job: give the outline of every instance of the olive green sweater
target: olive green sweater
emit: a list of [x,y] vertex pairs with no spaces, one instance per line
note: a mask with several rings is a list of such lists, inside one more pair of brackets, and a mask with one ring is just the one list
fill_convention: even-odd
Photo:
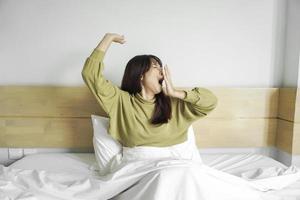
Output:
[[83,79],[86,84],[95,97],[97,101],[110,118],[108,131],[111,136],[120,142],[124,147],[145,146],[155,146],[159,147],[168,146],[184,142],[187,138],[187,128],[196,120],[205,116],[217,106],[217,98],[210,90],[200,87],[195,87],[191,90],[183,90],[187,93],[184,99],[171,97],[172,118],[167,123],[156,125],[151,124],[150,121],[155,104],[155,100],[146,100],[138,93],[134,95],[130,95],[127,91],[124,91],[103,76],[104,63],[103,62],[105,52],[98,49],[94,49],[91,55],[86,60],[82,72]]

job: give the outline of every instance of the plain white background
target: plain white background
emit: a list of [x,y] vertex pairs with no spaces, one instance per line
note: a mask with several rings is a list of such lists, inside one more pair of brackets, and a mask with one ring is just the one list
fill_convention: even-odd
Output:
[[0,0],[0,85],[83,85],[81,71],[85,60],[100,41],[106,32],[113,32],[124,34],[127,42],[123,45],[117,44],[112,44],[106,55],[104,75],[116,85],[120,85],[126,64],[131,57],[140,54],[153,54],[161,58],[164,64],[168,64],[174,85],[179,87],[183,86],[252,87],[264,87],[297,86],[298,78],[300,39],[300,0],[200,0],[166,0],[162,1],[154,0],[96,0],[29,0],[25,1],[9,0]]

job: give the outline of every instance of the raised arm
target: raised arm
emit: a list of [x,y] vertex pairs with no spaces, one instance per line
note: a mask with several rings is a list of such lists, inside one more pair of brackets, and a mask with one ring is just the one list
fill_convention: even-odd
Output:
[[107,33],[98,45],[93,51],[90,56],[86,60],[82,72],[82,77],[87,86],[93,94],[100,105],[109,117],[112,112],[113,108],[117,108],[114,106],[118,101],[122,92],[120,88],[113,84],[103,76],[103,72],[104,66],[103,60],[107,50],[112,42],[116,42],[122,44],[125,42],[124,37],[117,34],[111,33]]

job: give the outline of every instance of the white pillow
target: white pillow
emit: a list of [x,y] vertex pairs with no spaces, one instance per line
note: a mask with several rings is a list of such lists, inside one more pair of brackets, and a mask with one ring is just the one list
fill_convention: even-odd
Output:
[[195,135],[194,131],[192,127],[192,125],[190,125],[188,129],[188,138],[187,140],[189,144],[190,148],[192,152],[192,160],[194,160],[202,163],[202,161],[199,150],[196,144]]
[[111,161],[113,160],[114,156],[118,155],[118,154],[122,153],[122,145],[110,135],[109,135],[108,131],[109,123],[109,118],[104,117],[96,115],[91,115],[92,122],[93,126],[93,143],[95,154],[96,160],[98,164],[99,172],[99,174],[103,175],[107,174],[110,170]]
[[[106,174],[106,173],[110,172],[111,167],[118,163],[113,163],[114,161],[119,162],[120,158],[116,159],[112,159],[116,156],[121,156],[123,148],[121,144],[116,140],[109,135],[108,130],[109,122],[109,118],[104,117],[96,115],[91,115],[93,127],[93,143],[95,155],[99,170],[96,166],[95,168],[100,171],[98,172],[102,175]],[[202,160],[200,156],[199,151],[196,145],[195,135],[191,124],[188,130],[187,144],[188,150],[182,152],[182,157],[187,157],[184,154],[188,153],[188,157],[192,159],[197,161],[202,162]],[[166,147],[172,149],[177,145]]]

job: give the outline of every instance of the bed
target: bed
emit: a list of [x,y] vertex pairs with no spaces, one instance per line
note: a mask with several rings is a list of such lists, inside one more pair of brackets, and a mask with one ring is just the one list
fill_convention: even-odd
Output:
[[[238,153],[241,149],[250,148],[264,149],[262,152],[269,152],[273,155],[278,151],[286,152],[291,158],[300,155],[298,135],[297,120],[297,89],[289,88],[209,88],[218,96],[219,104],[214,112],[193,124],[197,146],[202,149],[227,148],[234,148],[236,153],[225,153],[221,151],[214,154],[200,153],[204,165],[211,168],[202,167],[198,168],[192,163],[186,160],[161,160],[153,163],[137,162],[122,168],[121,172],[106,178],[117,182],[99,187],[106,180],[99,177],[99,170],[93,151],[91,114],[105,116],[103,110],[99,108],[93,97],[85,87],[27,86],[0,86],[0,147],[10,150],[19,149],[60,148],[69,149],[72,153],[39,153],[28,155],[8,166],[0,165],[0,199],[117,199],[121,200],[148,199],[184,199],[181,195],[185,196],[191,194],[188,199],[206,200],[211,199],[265,199],[269,200],[278,199],[300,199],[300,185],[299,180],[284,178],[293,173],[299,175],[297,169],[293,167],[293,159],[283,159],[284,163],[275,156],[269,157],[265,154],[249,153]],[[239,177],[247,178],[252,177],[267,177],[268,184],[281,188],[276,190],[264,187],[264,183],[253,179],[251,183],[260,183],[258,188],[263,195],[257,198],[244,186],[245,182],[241,181]],[[227,184],[229,192],[211,178],[217,172],[212,169],[219,170],[222,181],[231,180],[236,183],[236,187],[231,187]],[[206,179],[198,189],[193,181]],[[175,194],[182,189],[187,194]],[[130,177],[123,175],[130,171]],[[282,176],[283,179],[271,179]],[[212,176],[207,177],[203,171]],[[73,153],[75,152],[91,152],[89,153]],[[101,194],[100,190],[107,192]]]
[[[90,179],[97,177],[97,165],[94,153],[41,153],[26,156],[10,165],[10,168],[14,169],[15,173],[6,173],[14,176],[9,178],[15,181],[7,182],[3,181],[3,177],[1,177],[1,188],[10,188],[11,194],[10,198],[6,197],[0,195],[1,199],[68,199],[68,197],[61,194],[50,193],[52,192],[54,187],[60,187],[60,191],[66,191],[70,188],[74,188],[78,191],[88,190],[86,189],[92,186],[86,183],[88,182],[79,182],[87,177]],[[262,155],[251,153],[247,153],[245,154],[202,154],[201,157],[204,163],[219,170],[238,176],[243,172],[253,169],[257,169],[286,168],[286,166],[279,162],[271,158]],[[264,192],[270,195],[267,199],[280,199],[285,200],[300,199],[300,180],[280,190]],[[130,188],[125,190],[118,195],[110,199],[124,199],[133,193],[135,185]],[[36,182],[37,177],[48,177],[47,181],[41,182]],[[39,195],[39,198],[35,198],[33,194]],[[23,181],[21,177],[27,177]],[[54,183],[58,184],[56,186],[52,184]],[[31,187],[27,186],[31,183]],[[148,199],[152,199],[150,195]],[[69,198],[72,199],[78,199],[76,198]],[[15,179],[17,177],[20,179]]]

